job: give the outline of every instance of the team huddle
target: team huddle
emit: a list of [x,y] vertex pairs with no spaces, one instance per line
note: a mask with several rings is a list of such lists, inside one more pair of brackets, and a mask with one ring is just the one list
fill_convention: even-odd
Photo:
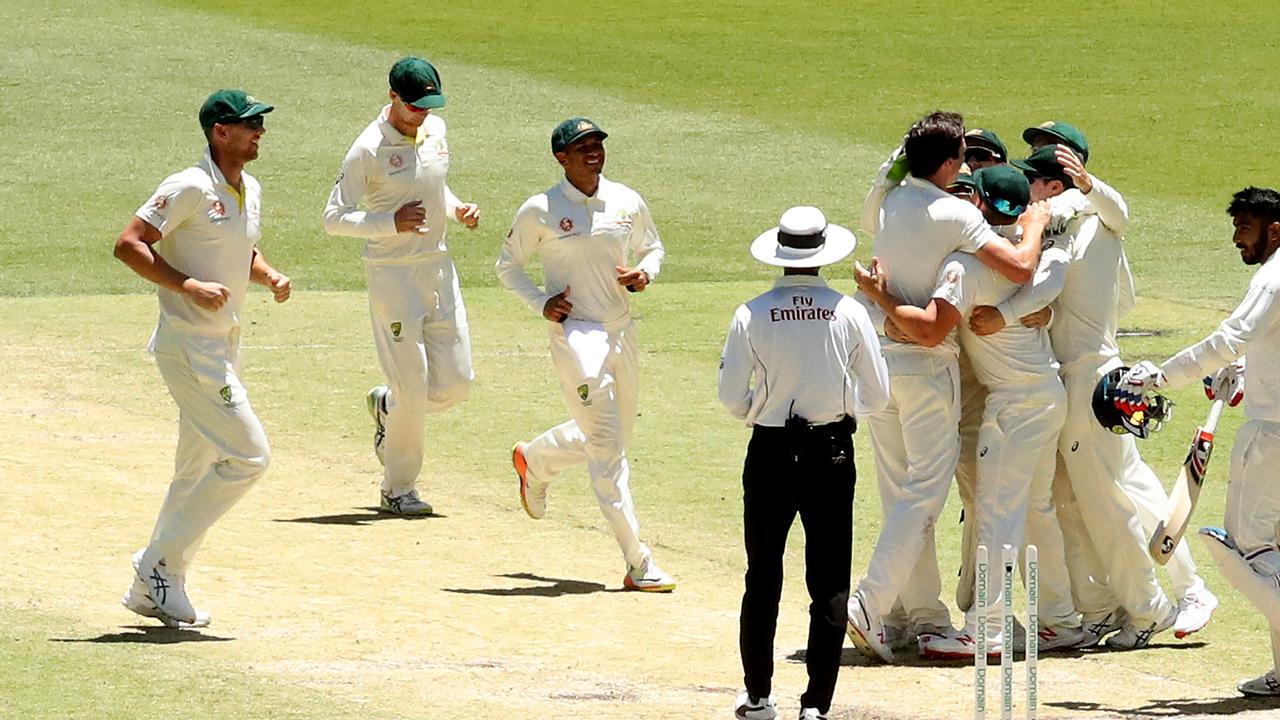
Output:
[[[754,428],[743,471],[747,564],[740,639],[746,688],[733,707],[738,719],[777,718],[770,681],[786,533],[798,514],[807,530],[806,579],[813,600],[801,720],[824,718],[832,703],[844,631],[867,656],[886,662],[911,647],[927,658],[973,658],[977,623],[986,623],[989,653],[1003,645],[999,590],[980,608],[973,599],[976,546],[1039,548],[1041,651],[1083,647],[1142,648],[1161,631],[1184,637],[1205,627],[1217,605],[1180,538],[1166,564],[1174,597],[1163,592],[1148,544],[1170,500],[1134,442],[1160,421],[1158,389],[1206,379],[1206,392],[1239,400],[1246,347],[1255,343],[1243,427],[1232,456],[1226,528],[1205,535],[1222,571],[1268,618],[1280,667],[1280,495],[1268,484],[1267,464],[1280,457],[1280,336],[1273,296],[1280,285],[1280,193],[1252,188],[1237,193],[1230,208],[1243,261],[1261,266],[1241,307],[1209,337],[1163,363],[1124,367],[1116,340],[1118,320],[1136,301],[1123,241],[1129,214],[1122,195],[1086,170],[1090,149],[1081,131],[1057,121],[1026,129],[1027,157],[1014,160],[994,132],[966,129],[959,114],[936,112],[917,121],[877,176],[863,207],[861,228],[874,238],[870,266],[855,265],[858,293],[850,298],[826,286],[817,270],[852,253],[855,236],[811,207],[793,208],[751,244],[754,257],[785,270],[775,287],[735,312],[721,361],[718,395],[730,414]],[[148,545],[133,556],[134,575],[123,605],[175,628],[205,627],[212,620],[185,595],[185,575],[205,533],[267,471],[271,451],[239,375],[240,314],[249,281],[268,287],[278,303],[289,299],[293,285],[259,251],[260,186],[243,168],[256,157],[269,106],[236,89],[212,93],[198,114],[209,147],[200,164],[166,178],[130,221],[116,244],[116,257],[159,287],[160,315],[149,348],[181,413],[174,476]],[[577,116],[554,128],[550,147],[565,177],[520,206],[494,266],[501,283],[547,321],[551,357],[571,418],[514,447],[511,456],[523,508],[534,520],[545,516],[551,482],[563,470],[585,463],[598,503],[623,552],[626,589],[669,592],[677,585],[641,540],[626,454],[639,406],[637,344],[628,298],[658,278],[666,251],[641,195],[603,176],[605,130]],[[386,382],[367,393],[377,457],[384,467],[379,508],[405,517],[435,512],[420,493],[425,417],[465,402],[474,377],[467,316],[445,229],[449,221],[476,229],[482,212],[449,189],[445,123],[430,111],[446,104],[439,72],[427,61],[407,57],[391,67],[389,102],[351,144],[323,212],[326,233],[363,239],[373,341]],[[853,434],[860,423],[870,431],[884,521],[865,574],[851,589]],[[934,533],[954,477],[964,506],[957,603],[966,616],[957,630],[944,603]],[[1094,413],[1100,381],[1116,390],[1111,429]],[[1247,694],[1280,695],[1275,670],[1239,686]],[[536,260],[545,271],[540,287],[524,268]]]

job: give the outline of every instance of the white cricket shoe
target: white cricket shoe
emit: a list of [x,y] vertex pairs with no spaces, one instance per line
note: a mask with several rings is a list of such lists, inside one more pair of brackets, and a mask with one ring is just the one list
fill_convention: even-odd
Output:
[[623,585],[626,590],[649,592],[672,592],[676,586],[676,582],[674,578],[659,568],[650,556],[639,566],[629,568],[627,573],[624,577]]
[[159,612],[177,621],[192,624],[197,622],[198,616],[185,592],[185,578],[183,574],[170,572],[163,559],[149,561],[143,552],[135,566],[135,575],[145,588],[145,595]]
[[1076,648],[1092,637],[1082,627],[1074,626],[1042,626],[1038,631],[1038,648],[1039,652]]
[[1127,612],[1121,608],[1106,612],[1087,614],[1082,617],[1082,629],[1087,636],[1075,647],[1084,648],[1095,646],[1111,633],[1121,630],[1127,622]]
[[[927,641],[922,638],[920,644],[920,653],[923,658],[934,660],[961,660],[972,661],[977,653],[976,640],[972,632],[966,630],[957,632],[950,636],[931,636]],[[988,637],[987,644],[987,655],[989,661],[993,660],[998,661],[1002,648],[1002,641],[997,637]]]
[[847,608],[847,634],[855,646],[868,658],[891,664],[894,660],[893,652],[887,643],[883,624],[881,618],[865,610],[865,602],[861,590],[857,590],[850,597]]
[[1106,639],[1105,644],[1109,647],[1116,649],[1140,649],[1148,646],[1152,637],[1156,634],[1167,630],[1173,626],[1178,616],[1178,607],[1171,607],[1165,618],[1153,623],[1141,630],[1137,629],[1131,622],[1126,622],[1125,626],[1117,633]]
[[378,385],[369,390],[366,397],[367,409],[374,421],[375,425],[373,444],[376,455],[380,463],[385,466],[384,450],[386,429],[385,425],[386,413],[385,399],[390,390],[387,385]]
[[519,481],[519,489],[521,502],[527,514],[534,519],[541,519],[545,516],[547,492],[549,484],[531,477],[528,470],[528,465],[525,455],[526,443],[517,441],[512,450],[512,464]]
[[813,708],[802,708],[799,716],[799,720],[827,720],[827,716],[819,711],[817,708]]
[[754,697],[744,690],[735,701],[734,717],[740,720],[775,720],[778,716],[776,704],[772,696],[761,698]]
[[1245,695],[1273,697],[1280,696],[1280,680],[1277,680],[1274,670],[1270,670],[1258,678],[1240,681],[1237,686],[1238,691]]
[[141,616],[160,620],[167,627],[178,629],[194,629],[206,627],[210,624],[211,620],[209,613],[199,610],[195,611],[196,617],[195,622],[187,623],[171,617],[160,611],[147,595],[148,586],[138,576],[138,570],[144,550],[139,550],[132,556],[132,563],[134,570],[134,576],[130,587],[121,598],[121,604],[127,609]]
[[421,499],[415,489],[401,495],[393,497],[386,494],[381,494],[380,505],[380,510],[387,513],[407,517],[427,516],[435,513],[432,505]]
[[1209,622],[1218,605],[1218,599],[1206,587],[1198,592],[1190,592],[1181,599],[1178,604],[1178,615],[1173,627],[1175,637],[1181,639],[1204,628]]

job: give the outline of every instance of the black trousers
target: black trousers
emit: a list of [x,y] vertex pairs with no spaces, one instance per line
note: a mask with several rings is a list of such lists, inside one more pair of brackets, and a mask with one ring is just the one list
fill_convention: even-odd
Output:
[[851,559],[853,497],[856,478],[852,446],[853,421],[847,420],[817,427],[795,422],[785,428],[755,427],[748,449],[743,472],[744,532],[748,566],[740,618],[740,646],[746,691],[760,698],[772,693],[773,650],[783,575],[783,556],[788,533],[798,513],[806,534],[805,579],[811,601],[806,660],[809,684],[801,699],[802,706],[828,712],[833,697],[845,633]]

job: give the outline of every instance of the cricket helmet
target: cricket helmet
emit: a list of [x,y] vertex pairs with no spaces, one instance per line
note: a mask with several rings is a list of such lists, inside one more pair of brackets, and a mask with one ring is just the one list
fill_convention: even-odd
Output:
[[1163,395],[1152,393],[1145,396],[1137,396],[1120,382],[1129,368],[1121,366],[1105,374],[1095,386],[1092,401],[1093,414],[1102,426],[1113,433],[1120,435],[1130,433],[1140,438],[1145,438],[1162,427],[1164,422],[1171,418],[1173,403]]

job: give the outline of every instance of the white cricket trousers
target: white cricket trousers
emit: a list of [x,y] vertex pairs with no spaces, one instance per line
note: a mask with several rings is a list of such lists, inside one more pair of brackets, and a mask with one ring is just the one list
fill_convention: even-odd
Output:
[[151,345],[159,371],[179,409],[179,428],[174,477],[160,511],[148,549],[148,555],[164,560],[170,572],[185,573],[207,530],[235,504],[265,472],[270,462],[270,450],[263,428],[252,409],[239,375],[239,329],[220,337],[183,333],[162,325],[157,328]]
[[618,541],[624,558],[629,567],[641,566],[652,552],[640,541],[638,520],[629,487],[629,466],[625,450],[631,439],[638,407],[638,354],[633,323],[628,322],[625,326],[607,331],[607,352],[602,366],[584,371],[592,362],[583,362],[569,345],[564,324],[549,323],[551,358],[572,418],[543,432],[526,446],[525,455],[530,475],[547,483],[565,469],[585,462],[600,509]]
[[[1277,534],[1280,530],[1280,480],[1277,474],[1280,463],[1280,423],[1263,420],[1249,419],[1238,429],[1232,452],[1224,521],[1224,528],[1256,572],[1262,575],[1280,574],[1280,552],[1277,548]],[[1270,634],[1274,668],[1280,673],[1280,628],[1272,627]]]
[[[990,387],[978,436],[974,517],[978,542],[990,548],[993,556],[1006,544],[1016,548],[1021,559],[1026,543],[1036,544],[1039,552],[1040,614],[1045,626],[1077,626],[1078,620],[1071,597],[1061,530],[1058,526],[1052,495],[1057,440],[1067,416],[1066,392],[1057,376]],[[1000,637],[1002,622],[1002,589],[997,582],[993,592],[989,592],[986,613],[990,637]],[[981,609],[974,607],[967,614],[967,627],[974,627]]]
[[[1125,490],[1124,481],[1142,462],[1131,434],[1117,435],[1102,427],[1092,413],[1092,396],[1096,383],[1114,362],[1099,368],[1090,364],[1070,369],[1062,375],[1068,396],[1068,416],[1058,443],[1069,488],[1055,487],[1055,499],[1061,499],[1068,492],[1075,497],[1075,508],[1068,502],[1059,502],[1059,519],[1070,549],[1067,559],[1077,608],[1085,615],[1114,608],[1097,607],[1108,588],[1138,628],[1164,619],[1172,606],[1157,581],[1154,562],[1147,549],[1148,537],[1136,505]],[[1105,584],[1098,581],[1105,574]]]
[[[955,357],[915,352],[887,354],[890,378],[890,402],[884,411],[867,416],[881,492],[884,521],[866,573],[858,587],[866,601],[867,610],[885,616],[900,597],[909,614],[912,607],[927,608],[936,603],[940,588],[917,585],[912,588],[917,596],[903,595],[911,576],[928,577],[928,568],[915,569],[922,560],[922,551],[933,542],[933,528],[945,504],[958,457],[959,372]],[[932,559],[933,578],[937,579],[936,558]]]
[[466,400],[474,377],[467,319],[455,266],[448,254],[443,253],[430,259],[406,264],[366,264],[370,310],[375,348],[390,391],[386,400],[383,494],[396,497],[415,489],[422,468],[424,456],[424,427],[426,415],[442,411]]

